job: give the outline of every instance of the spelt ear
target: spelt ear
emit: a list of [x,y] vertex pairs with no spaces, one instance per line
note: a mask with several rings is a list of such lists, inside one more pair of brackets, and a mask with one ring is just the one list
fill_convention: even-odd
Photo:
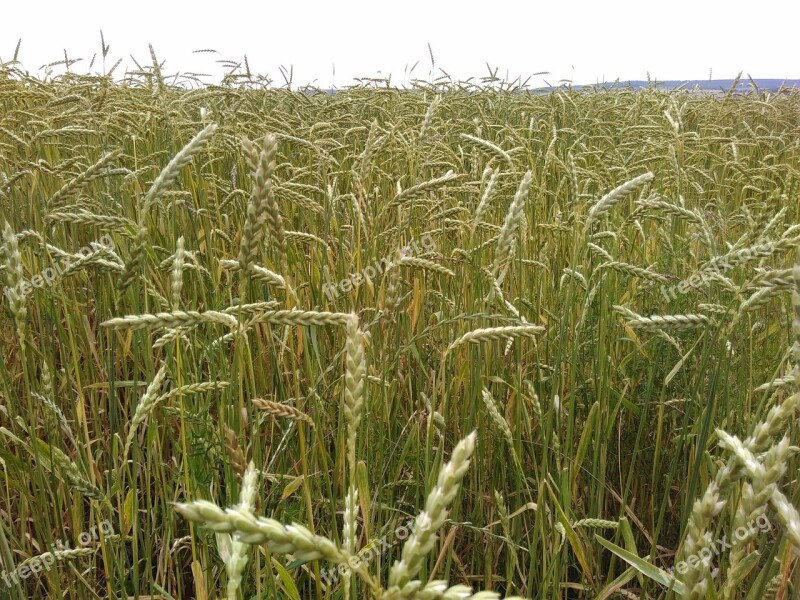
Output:
[[501,265],[506,261],[512,250],[516,232],[524,216],[523,212],[528,196],[532,181],[532,171],[527,171],[521,180],[502,227],[498,241],[492,270],[493,275],[497,276],[499,274]]
[[475,448],[477,433],[473,432],[457,444],[453,451],[450,461],[441,468],[436,485],[428,495],[424,510],[415,520],[412,532],[402,548],[401,560],[395,563],[390,571],[389,584],[389,592],[398,591],[405,596],[404,587],[410,584],[419,572],[425,559],[434,547],[438,533],[447,517],[450,506],[455,498]]

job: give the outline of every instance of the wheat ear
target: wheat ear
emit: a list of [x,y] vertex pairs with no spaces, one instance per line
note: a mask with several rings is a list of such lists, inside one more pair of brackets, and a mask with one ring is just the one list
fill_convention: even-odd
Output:
[[162,365],[156,373],[153,379],[147,388],[135,410],[126,440],[123,452],[123,457],[127,460],[128,452],[135,438],[138,426],[142,424],[153,409],[157,405],[158,393],[166,376],[166,365]]
[[[242,542],[234,535],[231,540],[229,556],[225,563],[228,578],[227,589],[228,600],[237,600],[237,591],[241,585],[242,575],[248,560],[247,553],[250,544]],[[257,487],[257,472],[252,461],[248,466],[243,478],[240,496],[239,511],[253,513]]]
[[313,428],[315,428],[315,423],[311,417],[293,406],[260,398],[254,398],[252,401],[254,405],[260,409],[265,411],[274,416],[294,421],[301,421],[306,423]]
[[46,468],[51,469],[54,463],[58,467],[66,480],[74,489],[83,495],[110,508],[110,502],[98,487],[85,477],[78,466],[61,450],[37,438],[33,443],[35,455],[38,461],[42,461]]
[[476,444],[476,434],[473,432],[457,444],[449,462],[441,468],[436,485],[427,497],[424,511],[417,516],[413,527],[413,531],[403,546],[400,560],[392,566],[389,578],[389,594],[394,593],[399,598],[409,597],[404,589],[420,571],[423,561],[433,548],[437,538],[437,533],[444,523],[451,505],[454,500],[467,469]]
[[662,328],[667,327],[680,330],[689,330],[714,326],[715,322],[705,315],[697,314],[686,314],[684,315],[655,315],[648,317],[641,316],[630,320],[625,324],[630,327],[636,329],[642,329],[648,331],[656,331]]
[[363,350],[363,335],[359,327],[359,320],[355,314],[351,314],[346,323],[345,367],[344,382],[344,400],[343,407],[347,428],[347,446],[349,474],[351,485],[355,480],[357,431],[361,420],[364,398],[365,380],[365,360]]
[[80,174],[63,185],[47,202],[47,205],[56,204],[67,198],[69,194],[78,189],[91,179],[107,164],[118,157],[122,153],[121,149],[117,149],[104,155],[96,162]]
[[21,258],[17,238],[8,222],[5,222],[3,232],[6,280],[8,289],[5,294],[9,300],[10,308],[14,318],[20,346],[24,349],[26,336],[26,327],[27,307],[26,298],[23,292],[24,278]]
[[230,460],[232,468],[238,478],[244,477],[247,467],[247,462],[244,452],[240,446],[235,431],[226,425],[223,428],[226,451]]
[[198,523],[207,528],[224,533],[238,533],[240,541],[250,544],[266,544],[270,552],[278,554],[293,554],[295,559],[306,561],[321,559],[335,563],[346,562],[347,556],[329,539],[312,534],[307,528],[298,524],[284,525],[273,519],[262,517],[256,517],[251,513],[235,508],[223,509],[208,501],[199,500],[186,504],[179,504],[174,507],[184,518]]
[[499,273],[500,267],[511,253],[515,237],[515,234],[523,218],[523,212],[530,188],[532,180],[532,171],[527,171],[523,177],[519,185],[513,200],[506,215],[500,234],[495,253],[494,262],[492,268],[492,272],[495,276]]
[[449,345],[445,352],[446,355],[456,348],[466,343],[471,343],[475,344],[487,341],[519,337],[532,337],[545,331],[545,327],[530,325],[516,325],[479,329],[468,332],[457,339]]
[[612,190],[591,207],[587,221],[587,227],[590,226],[605,214],[615,205],[624,198],[639,187],[652,180],[654,176],[651,172],[647,172],[626,182]]
[[184,237],[180,236],[177,241],[176,250],[173,257],[171,275],[171,291],[172,309],[175,311],[179,310],[181,293],[183,285],[183,274],[185,258],[184,241]]
[[124,291],[133,282],[144,261],[148,233],[147,224],[147,215],[151,207],[161,196],[177,177],[182,168],[190,162],[193,156],[201,150],[216,130],[218,125],[211,123],[201,131],[180,150],[160,173],[147,192],[140,211],[137,224],[137,230],[130,256],[124,267],[123,273],[117,283],[117,289]]
[[285,251],[285,240],[281,218],[273,192],[273,183],[272,179],[276,165],[277,141],[274,135],[266,135],[263,141],[262,149],[258,151],[250,140],[243,138],[242,145],[247,163],[252,172],[254,182],[250,200],[247,207],[247,212],[238,259],[241,270],[248,271],[250,266],[257,263],[265,223],[283,255]]
[[[686,535],[683,547],[683,557],[700,556],[706,551],[711,540],[706,531],[712,520],[721,512],[727,501],[732,486],[746,474],[745,468],[738,455],[730,456],[724,467],[718,470],[714,478],[707,487],[700,499],[695,500],[686,530]],[[756,425],[752,434],[742,444],[743,448],[754,454],[765,452],[772,444],[772,437],[784,428],[786,424],[793,416],[800,402],[800,393],[796,393],[770,409],[765,419]],[[683,574],[678,574],[678,579],[685,587],[687,600],[698,600],[705,597],[707,589],[707,577],[709,565],[705,561],[701,562]]]
[[199,312],[195,311],[176,311],[163,313],[136,315],[129,315],[124,317],[114,318],[101,323],[101,326],[116,329],[128,328],[135,330],[149,328],[162,328],[191,327],[206,323],[215,323],[224,324],[234,328],[238,326],[238,320],[231,315],[222,312],[214,311]]
[[217,128],[216,124],[210,123],[190,140],[170,161],[160,173],[149,189],[145,197],[142,209],[142,213],[146,215],[151,207],[175,180],[181,171],[191,160],[194,155],[201,151]]

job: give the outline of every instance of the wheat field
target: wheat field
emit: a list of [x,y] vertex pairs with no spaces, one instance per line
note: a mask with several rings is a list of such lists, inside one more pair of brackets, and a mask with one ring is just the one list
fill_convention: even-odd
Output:
[[0,394],[0,598],[325,599],[653,598],[724,599],[796,598],[800,592],[800,535],[797,407],[800,396],[800,92],[706,95],[687,91],[567,89],[537,95],[512,84],[419,83],[402,91],[377,80],[334,92],[267,87],[251,74],[192,89],[171,83],[155,61],[119,79],[70,73],[40,81],[10,63],[0,68],[0,224],[3,228]]

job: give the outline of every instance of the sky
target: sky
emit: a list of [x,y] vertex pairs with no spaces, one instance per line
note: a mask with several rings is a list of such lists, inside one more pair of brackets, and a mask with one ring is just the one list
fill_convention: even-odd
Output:
[[[578,84],[637,79],[725,79],[734,78],[740,71],[755,78],[800,78],[796,29],[800,12],[800,3],[791,0],[750,2],[706,0],[659,2],[606,1],[600,2],[562,0],[544,3],[497,0],[477,3],[406,0],[402,2],[304,1],[274,3],[231,0],[211,3],[138,0],[134,2],[41,0],[30,2],[4,2],[0,27],[0,61],[10,61],[21,37],[18,59],[27,71],[42,74],[41,65],[63,59],[66,48],[69,58],[84,58],[71,69],[85,72],[93,55],[99,55],[91,71],[102,72],[100,30],[109,46],[106,69],[123,57],[115,76],[132,66],[131,55],[142,64],[152,64],[147,44],[152,44],[165,74],[180,72],[210,73],[209,83],[217,82],[225,68],[216,60],[242,61],[246,54],[251,70],[283,83],[281,68],[291,71],[293,86],[344,87],[358,77],[392,77],[392,84],[406,85],[414,78],[429,80],[447,73],[455,79],[482,78],[496,69],[497,76],[511,80],[545,72],[529,80],[534,86],[569,81]],[[192,52],[211,48],[220,54]]]

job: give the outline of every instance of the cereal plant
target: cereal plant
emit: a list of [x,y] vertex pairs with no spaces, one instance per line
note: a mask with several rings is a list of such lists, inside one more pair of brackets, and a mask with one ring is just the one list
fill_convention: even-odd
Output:
[[401,90],[373,80],[340,91],[276,88],[246,70],[212,86],[187,86],[165,75],[153,53],[153,65],[121,76],[67,73],[39,80],[14,63],[0,65],[0,199],[2,306],[0,317],[0,598],[305,599],[672,598],[775,599],[800,595],[800,488],[797,484],[800,384],[800,95],[797,90],[718,94],[653,89],[558,89],[542,94],[511,84],[482,86],[443,79]]

